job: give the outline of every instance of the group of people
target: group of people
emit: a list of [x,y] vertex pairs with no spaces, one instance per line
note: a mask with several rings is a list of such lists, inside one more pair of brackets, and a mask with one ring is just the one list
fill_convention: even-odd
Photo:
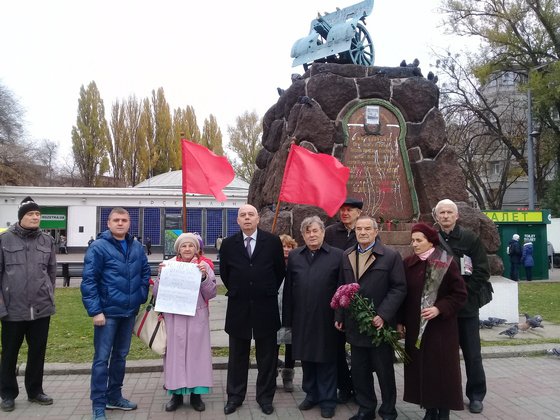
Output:
[[[257,367],[256,399],[264,415],[273,413],[278,350],[277,332],[281,326],[291,330],[291,348],[285,348],[292,360],[302,361],[302,388],[306,395],[298,409],[307,411],[318,405],[323,419],[335,416],[336,405],[354,396],[359,408],[351,420],[374,419],[377,412],[384,420],[397,418],[396,404],[397,394],[393,364],[394,352],[389,344],[374,345],[371,337],[361,331],[356,321],[346,309],[331,310],[330,301],[340,284],[359,283],[359,293],[373,302],[377,314],[371,321],[376,329],[393,326],[405,337],[405,349],[411,360],[405,367],[405,386],[403,400],[420,405],[426,409],[425,419],[448,419],[451,410],[463,410],[463,404],[459,349],[463,352],[467,376],[466,393],[471,413],[481,413],[487,386],[482,363],[478,322],[479,292],[490,277],[485,248],[473,232],[458,225],[458,207],[450,200],[441,200],[434,209],[438,229],[423,223],[413,225],[411,242],[414,253],[403,261],[399,253],[380,242],[376,220],[368,215],[361,215],[362,202],[348,198],[339,211],[340,222],[326,228],[318,216],[307,217],[301,222],[300,231],[305,244],[294,249],[293,239],[284,234],[279,238],[258,228],[259,218],[257,210],[251,204],[240,207],[238,217],[241,232],[224,240],[220,252],[220,272],[229,297],[225,324],[230,346],[224,414],[228,415],[236,411],[246,399],[250,343],[255,340]],[[425,284],[438,280],[430,304],[425,304]],[[460,273],[461,261],[469,257],[473,267],[471,271]],[[281,318],[274,301],[281,285],[282,289]],[[381,392],[380,405],[375,392],[373,375],[375,371]],[[293,387],[293,368],[281,376]],[[351,367],[347,365],[345,343],[350,343]]]
[[[520,242],[520,237],[518,234],[514,234],[508,244],[507,249],[507,253],[509,257],[510,265],[510,280],[519,281],[519,267],[523,265],[527,281],[532,281],[532,272],[534,265],[533,248],[533,244],[530,239],[525,239],[523,246]],[[552,253],[549,257],[549,268],[552,268],[551,260],[552,262],[553,249]],[[550,248],[551,244],[549,242],[547,247]]]
[[[457,224],[458,208],[451,200],[441,200],[434,209],[439,229],[420,223],[412,226],[412,255],[402,260],[400,254],[379,240],[377,221],[369,215],[361,215],[362,201],[348,198],[339,211],[340,222],[326,228],[319,216],[306,217],[299,226],[305,244],[300,247],[289,235],[278,236],[260,229],[258,209],[248,204],[238,208],[239,233],[223,239],[219,251],[221,276],[228,300],[224,331],[229,335],[229,361],[227,370],[225,415],[233,414],[246,399],[251,342],[255,341],[257,367],[256,400],[265,415],[273,414],[280,341],[286,345],[282,378],[286,391],[293,391],[294,359],[302,362],[304,399],[299,405],[300,411],[319,406],[322,418],[334,417],[337,404],[354,397],[360,409],[351,420],[374,419],[377,411],[384,420],[397,418],[393,348],[388,344],[375,345],[346,310],[330,308],[330,300],[341,284],[359,283],[359,293],[373,302],[377,314],[371,321],[377,330],[391,325],[403,335],[410,362],[405,365],[404,400],[426,408],[426,419],[448,419],[450,410],[463,410],[459,352],[462,348],[467,376],[466,392],[471,413],[481,413],[487,386],[480,351],[478,320],[478,292],[489,277],[487,256],[478,236]],[[106,409],[133,410],[138,406],[122,395],[125,366],[136,314],[149,295],[150,268],[141,243],[129,236],[130,216],[124,208],[114,208],[109,215],[106,229],[86,250],[81,288],[83,303],[94,325],[94,354],[91,376],[91,396],[94,420],[104,420]],[[18,391],[16,376],[17,356],[24,337],[30,345],[24,386],[30,401],[45,405],[54,402],[41,387],[50,316],[54,313],[54,292],[56,268],[54,240],[39,230],[40,208],[29,196],[21,204],[17,223],[0,236],[1,248],[0,259],[2,290],[0,297],[0,317],[2,321],[2,348],[0,376],[1,410],[13,411]],[[185,395],[196,412],[206,409],[201,397],[213,391],[208,301],[216,296],[216,278],[211,261],[204,257],[199,236],[184,232],[175,241],[175,261],[194,264],[200,272],[200,287],[194,316],[164,313],[168,339],[164,363],[164,386],[170,398],[164,409],[173,412],[183,404]],[[425,306],[423,296],[426,282],[434,280],[435,264],[444,262],[438,267],[441,282],[433,301]],[[473,272],[460,274],[460,258],[471,257]],[[374,389],[373,372],[377,375],[381,392],[380,405]],[[280,328],[291,331],[291,339],[279,340]],[[346,343],[350,343],[351,363],[347,364]],[[152,293],[157,298],[160,288],[158,277]],[[35,293],[23,293],[23,287],[32,288]]]

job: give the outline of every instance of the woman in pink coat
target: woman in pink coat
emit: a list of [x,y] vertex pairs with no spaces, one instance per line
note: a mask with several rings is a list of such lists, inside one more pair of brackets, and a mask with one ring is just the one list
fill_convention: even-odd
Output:
[[[216,296],[216,282],[214,273],[207,263],[199,259],[200,255],[200,248],[198,238],[193,233],[183,233],[177,239],[174,246],[177,256],[168,261],[182,261],[196,264],[202,275],[196,311],[194,316],[164,313],[167,333],[167,349],[164,358],[164,386],[172,397],[165,407],[165,411],[175,411],[183,402],[184,395],[190,395],[190,405],[197,411],[205,411],[205,405],[201,398],[201,394],[211,393],[212,381],[212,354],[210,342],[210,334],[208,300]],[[157,280],[153,292],[156,297],[159,284]]]

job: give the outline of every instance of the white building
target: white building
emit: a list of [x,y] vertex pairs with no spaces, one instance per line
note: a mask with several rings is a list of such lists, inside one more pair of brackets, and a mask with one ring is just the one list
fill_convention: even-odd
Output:
[[[181,189],[181,170],[165,173],[144,181],[133,188],[97,188],[0,186],[0,229],[8,227],[17,221],[17,213],[20,202],[29,195],[42,209],[41,229],[49,232],[57,239],[62,235],[66,236],[69,250],[83,250],[91,237],[95,238],[98,233],[106,230],[107,216],[113,207],[123,207],[129,211],[131,218],[130,233],[144,240],[149,237],[155,250],[163,245],[167,230],[179,230],[183,227],[180,221],[183,204]],[[186,195],[187,221],[187,231],[200,233],[205,243],[209,246],[213,245],[218,236],[228,236],[240,230],[236,222],[237,208],[246,203],[249,185],[236,177],[224,190],[228,201],[218,202],[214,197],[190,193]]]

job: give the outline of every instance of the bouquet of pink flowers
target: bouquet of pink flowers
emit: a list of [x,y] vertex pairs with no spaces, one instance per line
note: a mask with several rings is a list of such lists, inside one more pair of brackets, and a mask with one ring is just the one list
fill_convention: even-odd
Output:
[[[453,259],[454,258],[443,249],[440,259],[428,259],[427,262],[424,285],[421,297],[420,308],[421,310],[433,306],[436,300],[438,291],[442,281]],[[423,318],[420,315],[420,322],[419,333],[416,342],[416,348],[420,348],[422,337],[429,320]]]
[[368,298],[363,296],[358,292],[360,287],[358,283],[351,283],[340,286],[335,293],[331,301],[330,305],[332,309],[348,309],[350,316],[358,323],[359,332],[371,337],[374,345],[378,346],[383,343],[389,343],[400,360],[407,364],[410,360],[403,347],[399,342],[399,333],[394,329],[386,324],[379,331],[373,324],[373,319],[377,314],[373,304]]

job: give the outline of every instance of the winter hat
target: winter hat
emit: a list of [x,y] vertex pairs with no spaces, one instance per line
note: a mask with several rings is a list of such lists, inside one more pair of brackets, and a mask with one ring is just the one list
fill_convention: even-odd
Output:
[[434,245],[435,246],[439,245],[440,242],[438,232],[434,229],[428,225],[424,223],[418,223],[412,226],[411,233],[418,232],[420,232],[424,234],[428,241]]
[[179,253],[179,249],[182,243],[186,242],[190,242],[194,244],[196,248],[196,250],[197,254],[200,250],[200,245],[197,236],[192,233],[182,233],[177,239],[175,242],[174,247],[175,252],[178,256]]
[[356,208],[361,209],[363,208],[363,201],[354,198],[348,197],[344,202],[341,207],[343,206],[347,206]]
[[25,214],[31,211],[40,211],[40,207],[35,203],[31,197],[27,196],[28,197],[24,198],[20,204],[18,211],[18,222],[21,222],[22,218],[26,215]]
[[518,241],[520,238],[521,237],[517,234],[514,234],[512,238],[513,240]]

